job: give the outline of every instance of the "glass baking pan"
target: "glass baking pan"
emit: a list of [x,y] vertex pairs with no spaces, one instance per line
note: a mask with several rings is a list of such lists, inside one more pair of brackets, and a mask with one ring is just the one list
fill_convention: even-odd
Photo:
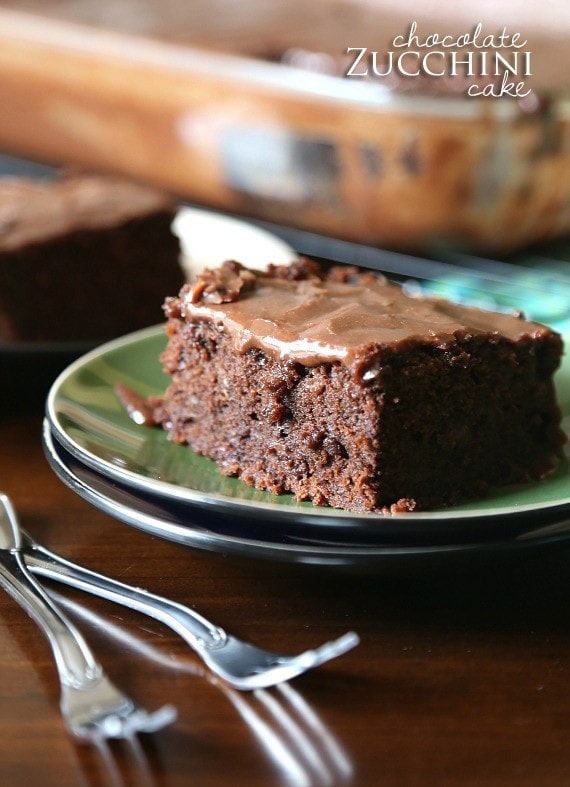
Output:
[[393,90],[373,80],[352,79],[285,63],[269,42],[245,40],[252,53],[227,52],[64,20],[0,9],[0,150],[51,162],[74,162],[84,166],[115,171],[165,187],[196,204],[377,247],[426,253],[440,248],[503,254],[567,233],[570,228],[570,104],[565,94],[542,96],[528,109],[515,99],[493,99]]

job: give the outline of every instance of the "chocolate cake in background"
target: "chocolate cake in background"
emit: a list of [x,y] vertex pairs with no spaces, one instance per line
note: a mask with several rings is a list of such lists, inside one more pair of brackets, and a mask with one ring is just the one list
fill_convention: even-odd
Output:
[[161,321],[160,305],[165,292],[176,291],[183,282],[179,242],[170,229],[177,207],[170,197],[153,189],[118,177],[70,172],[54,179],[0,178],[0,343],[72,342],[104,340]]
[[270,266],[266,274],[247,270],[234,261],[207,273],[166,302],[168,345],[161,359],[172,380],[162,400],[156,401],[155,420],[166,428],[171,439],[215,460],[224,474],[238,476],[248,484],[277,493],[293,492],[298,499],[355,511],[408,511],[440,506],[483,495],[490,487],[540,478],[554,469],[564,437],[552,379],[562,353],[561,337],[548,328],[510,314],[497,314],[460,306],[435,298],[411,297],[381,277],[346,267],[324,271],[304,260],[289,267]]

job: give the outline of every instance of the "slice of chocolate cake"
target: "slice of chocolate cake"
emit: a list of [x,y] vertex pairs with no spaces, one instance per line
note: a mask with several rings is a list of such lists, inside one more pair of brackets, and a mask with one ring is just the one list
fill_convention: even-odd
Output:
[[248,484],[277,493],[292,492],[299,499],[356,511],[406,511],[444,505],[484,494],[489,487],[540,478],[552,470],[564,440],[552,379],[561,357],[562,339],[548,328],[513,316],[461,307],[435,298],[409,297],[398,287],[373,274],[335,267],[327,275],[311,262],[303,261],[288,267],[270,267],[267,274],[250,271],[232,262],[206,274],[166,302],[168,345],[161,360],[173,380],[155,411],[156,420],[167,429],[171,439],[215,460],[224,474],[237,475]]
[[170,229],[176,211],[173,200],[161,192],[117,177],[76,174],[53,181],[14,179],[0,180],[0,342],[59,342],[106,339],[161,321],[160,302],[164,292],[178,291],[184,280],[179,261],[179,242]]

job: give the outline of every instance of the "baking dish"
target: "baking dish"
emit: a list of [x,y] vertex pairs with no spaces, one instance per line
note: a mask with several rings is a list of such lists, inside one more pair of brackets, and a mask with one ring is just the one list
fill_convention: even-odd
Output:
[[115,171],[165,187],[195,203],[254,218],[264,219],[374,246],[426,252],[448,247],[502,254],[570,230],[570,107],[566,95],[543,97],[531,111],[524,111],[516,100],[401,93],[370,81],[345,79],[241,54],[229,54],[3,10],[0,16],[0,147],[9,152],[51,162],[75,162],[83,166]]

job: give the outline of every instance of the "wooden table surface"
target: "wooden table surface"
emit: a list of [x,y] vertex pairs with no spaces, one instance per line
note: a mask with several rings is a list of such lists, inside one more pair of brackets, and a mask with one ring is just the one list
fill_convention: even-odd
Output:
[[[40,441],[44,391],[9,393],[15,358],[8,362],[0,347],[0,488],[10,495],[27,530],[52,549],[88,567],[186,603],[240,637],[283,652],[301,651],[352,629],[360,633],[361,645],[349,653],[281,688],[241,694],[212,679],[186,645],[167,628],[138,614],[69,589],[56,589],[70,603],[64,607],[81,628],[112,679],[150,710],[166,702],[176,704],[179,718],[172,726],[139,740],[139,746],[116,742],[101,750],[78,744],[66,733],[60,716],[58,682],[49,646],[34,624],[8,596],[0,592],[0,783],[2,787],[216,786],[225,784],[248,787],[320,785],[472,787],[567,787],[570,783],[570,549],[520,553],[512,559],[492,555],[473,564],[452,562],[419,568],[405,562],[366,570],[277,563],[192,549],[144,534],[91,507],[61,483],[47,464]],[[306,20],[313,3],[298,14],[301,30],[320,31]],[[551,50],[556,73],[567,79],[559,62],[560,43]],[[3,7],[43,7],[48,4],[4,2]],[[400,11],[405,24],[417,13],[415,6]],[[17,87],[26,100],[21,115],[29,119],[29,95]],[[37,387],[35,366],[29,376],[30,390]],[[340,43],[353,45],[340,25]],[[26,374],[28,361],[24,357],[16,374]],[[91,3],[115,11],[116,3]],[[51,7],[70,9],[73,4],[50,3]],[[75,123],[84,129],[83,113]]]
[[66,734],[58,709],[58,685],[49,647],[33,623],[7,595],[0,594],[0,784],[12,787],[95,785],[326,785],[568,785],[570,781],[570,571],[570,552],[520,554],[516,559],[419,569],[404,565],[368,571],[275,563],[196,550],[148,536],[94,509],[62,484],[49,468],[41,448],[42,392],[27,400],[23,395],[7,398],[0,420],[0,487],[12,497],[24,526],[45,544],[77,562],[193,606],[240,637],[286,653],[307,648],[354,628],[361,636],[361,645],[346,655],[278,689],[240,694],[209,678],[191,651],[171,631],[139,614],[66,588],[56,590],[71,603],[65,607],[86,635],[113,680],[149,709],[168,701],[178,706],[178,720],[170,727],[140,739],[140,747],[115,742],[104,751],[77,744]]

